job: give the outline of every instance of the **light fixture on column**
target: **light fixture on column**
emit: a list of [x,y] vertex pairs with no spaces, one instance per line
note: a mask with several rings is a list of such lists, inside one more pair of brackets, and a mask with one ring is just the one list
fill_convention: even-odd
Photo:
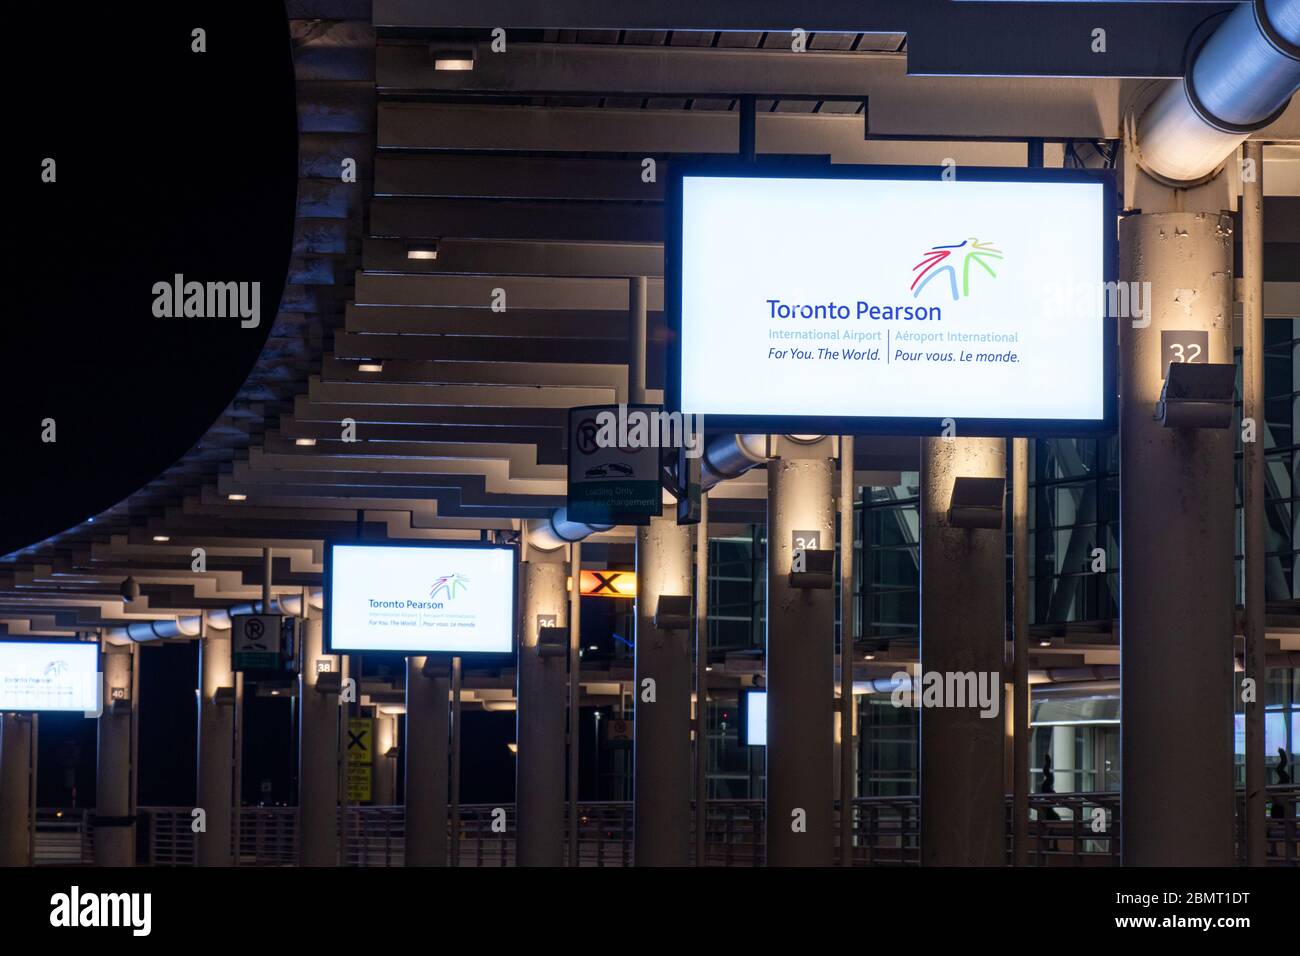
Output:
[[1222,429],[1231,427],[1234,411],[1235,366],[1231,364],[1187,363],[1170,363],[1155,415],[1161,426],[1179,428],[1209,428]]
[[312,447],[317,444],[317,440],[313,438],[297,438],[294,442],[296,446],[303,447]]
[[368,373],[377,373],[382,372],[383,368],[382,363],[370,362],[363,362],[358,365],[357,368],[359,372]]
[[997,530],[1003,527],[1003,510],[1005,495],[1005,479],[1001,477],[956,477],[954,484],[948,513],[949,525],[956,528]]
[[247,500],[247,495],[240,493],[231,493],[227,495],[228,500],[234,502],[241,502]]
[[430,49],[436,71],[470,71],[474,70],[475,56],[473,49]]
[[798,549],[793,557],[789,580],[790,586],[797,589],[810,590],[829,590],[833,588],[835,552],[831,550]]
[[157,534],[152,536],[152,541],[158,543],[165,543],[170,541],[171,539],[169,535],[161,534]]
[[566,657],[568,653],[569,631],[568,627],[556,627],[544,626],[539,629],[538,641],[536,647],[537,655],[542,658],[555,657]]
[[656,609],[653,616],[653,623],[656,628],[662,630],[684,630],[689,629],[693,626],[692,599],[689,595],[665,595],[659,595]]

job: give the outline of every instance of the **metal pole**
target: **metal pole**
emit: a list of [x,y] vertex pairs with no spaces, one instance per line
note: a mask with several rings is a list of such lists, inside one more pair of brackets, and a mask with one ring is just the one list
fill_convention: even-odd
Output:
[[39,713],[33,713],[31,717],[30,768],[29,784],[30,788],[29,798],[28,835],[28,865],[34,866],[36,861],[36,820],[38,808],[39,732]]
[[841,738],[840,743],[840,866],[852,866],[854,829],[854,800],[856,776],[853,678],[855,625],[853,588],[854,584],[854,436],[846,435],[840,437],[840,486],[839,493],[840,535],[840,614],[841,624],[839,669],[841,690],[840,697]]
[[234,848],[232,865],[239,866],[241,854],[242,781],[243,717],[244,685],[244,676],[242,672],[234,673],[235,696],[233,722],[232,765],[232,785],[233,795],[231,815],[231,825]]
[[459,866],[460,852],[460,787],[462,711],[462,659],[458,656],[453,656],[452,661],[452,734],[450,769],[451,787],[450,803],[451,819],[451,839],[450,866],[455,867]]
[[647,309],[648,279],[644,276],[634,276],[629,279],[629,357],[628,402],[632,404],[645,402],[646,398]]
[[[139,735],[141,682],[140,678],[142,663],[143,645],[132,644],[132,656],[131,685],[132,690],[131,707],[131,739],[130,750],[131,758],[129,811],[132,816],[136,816],[138,809],[139,758]],[[134,861],[134,846],[132,850]]]
[[1248,169],[1253,166],[1253,177],[1243,179],[1242,226],[1242,374],[1243,420],[1254,420],[1254,441],[1243,441],[1243,502],[1245,609],[1244,632],[1244,678],[1255,683],[1255,701],[1244,703],[1245,756],[1246,863],[1251,866],[1264,866],[1267,852],[1265,805],[1267,780],[1265,760],[1266,616],[1265,555],[1267,548],[1265,518],[1265,450],[1263,284],[1263,143],[1248,140],[1244,146]]
[[739,108],[739,137],[738,150],[741,160],[745,162],[754,162],[756,158],[756,97],[752,95],[745,95],[740,97]]
[[568,774],[569,804],[568,844],[568,863],[575,868],[579,863],[578,843],[579,732],[580,702],[580,590],[581,542],[573,542],[570,547],[569,630],[569,649]]
[[708,513],[709,500],[707,492],[702,492],[700,498],[700,519],[696,529],[695,574],[696,680],[695,769],[695,861],[697,866],[707,865],[707,812],[708,808],[707,775],[709,751],[708,734],[708,613],[709,594]]
[[1029,866],[1028,827],[1028,793],[1030,769],[1029,728],[1030,690],[1028,681],[1029,627],[1029,568],[1031,556],[1028,528],[1029,476],[1029,439],[1013,438],[1012,520],[1013,524],[1013,723],[1012,746],[1013,842],[1014,862],[1016,866]]
[[335,850],[334,865],[347,865],[348,821],[348,768],[346,748],[348,721],[356,701],[346,701],[351,675],[351,655],[339,655],[343,693],[339,698],[336,710],[334,745],[337,802],[330,808],[336,817],[338,838]]

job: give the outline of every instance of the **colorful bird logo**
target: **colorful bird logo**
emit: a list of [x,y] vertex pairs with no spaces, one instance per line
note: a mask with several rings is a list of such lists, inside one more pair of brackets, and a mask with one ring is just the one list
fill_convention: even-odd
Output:
[[428,594],[431,599],[436,598],[440,593],[444,593],[449,600],[456,597],[460,589],[468,590],[469,578],[465,575],[458,573],[453,573],[435,579]]
[[965,250],[961,263],[961,297],[969,296],[969,279],[972,262],[978,265],[994,278],[998,276],[986,260],[1002,260],[1003,254],[990,242],[981,242],[972,236],[957,245],[937,245],[928,250],[912,271],[917,273],[911,286],[915,299],[932,280],[942,274],[948,276],[953,301],[958,299],[957,273],[953,256],[954,250]]

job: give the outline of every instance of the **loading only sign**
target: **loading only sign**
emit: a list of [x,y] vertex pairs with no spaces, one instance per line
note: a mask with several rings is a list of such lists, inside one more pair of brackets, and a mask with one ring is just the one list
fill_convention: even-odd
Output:
[[[651,442],[649,434],[619,445],[602,439],[611,429],[602,425],[601,415],[619,415],[619,406],[585,406],[571,409],[569,413],[567,513],[570,520],[599,525],[647,525],[650,518],[662,514],[661,447],[658,441]],[[652,416],[660,411],[656,405],[627,406],[622,413],[625,421],[637,413]],[[623,428],[627,438],[634,437],[629,429]]]

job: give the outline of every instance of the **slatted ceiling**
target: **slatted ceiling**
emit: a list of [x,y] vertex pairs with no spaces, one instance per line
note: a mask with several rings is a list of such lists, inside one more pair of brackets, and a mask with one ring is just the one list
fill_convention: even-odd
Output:
[[362,267],[369,273],[441,274],[578,277],[597,276],[661,276],[663,272],[663,250],[659,244],[512,242],[508,241],[439,239],[437,259],[407,259],[406,242],[382,239],[368,240],[363,250]]
[[667,31],[644,31],[632,30],[623,32],[622,43],[626,45],[660,46],[665,44],[667,37]]
[[[498,282],[495,277],[460,276],[376,275],[361,274],[356,283],[356,304],[427,306],[455,306],[488,310],[496,287],[505,288],[508,304],[507,316],[512,308],[542,310],[550,309],[611,311],[627,308],[627,280],[605,278],[509,277]],[[651,280],[648,284],[647,297],[649,309],[654,312],[663,311],[663,280]]]
[[531,157],[512,155],[470,156],[447,154],[419,154],[381,153],[376,160],[376,196],[419,196],[456,198],[622,200],[663,199],[663,182],[649,183],[642,182],[640,159],[601,158]]
[[726,49],[758,49],[765,34],[757,32],[735,31],[724,31],[717,35],[716,47]]
[[627,352],[626,343],[580,339],[521,341],[506,354],[501,337],[479,337],[467,335],[445,336],[367,336],[360,342],[353,336],[347,336],[346,341],[335,347],[336,354],[359,358],[397,356],[405,358],[434,360],[442,359],[464,362],[510,361],[542,363],[607,363],[626,362]]
[[689,46],[702,47],[710,47],[715,45],[718,34],[712,31],[671,31],[669,45],[681,47]]
[[579,30],[576,36],[576,42],[586,44],[617,44],[621,42],[622,36],[622,31],[616,30]]
[[[377,116],[381,152],[358,148],[357,102],[373,94],[343,77],[368,60],[353,47],[340,65],[313,56],[303,71],[342,82],[307,110],[299,167],[316,179],[301,191],[292,277],[281,328],[310,343],[320,374],[287,403],[272,382],[285,371],[267,372],[217,426],[262,442],[236,463],[205,449],[174,472],[193,482],[206,474],[196,462],[212,460],[225,471],[217,481],[194,485],[172,479],[164,502],[137,500],[115,511],[120,525],[152,515],[176,535],[322,537],[353,526],[356,508],[383,512],[366,523],[400,537],[435,533],[429,530],[511,526],[510,518],[541,516],[562,499],[566,407],[626,395],[626,279],[598,277],[661,272],[664,168],[676,153],[734,152],[736,100],[730,97],[646,99],[616,90],[581,97],[516,94],[457,100],[457,95],[411,90],[406,103],[382,97]],[[526,41],[745,49],[788,50],[789,34],[555,31],[527,35]],[[716,519],[752,520],[762,512],[762,477],[730,486],[717,496]],[[879,38],[813,34],[810,48],[843,52],[880,47]],[[663,316],[651,315],[650,385],[662,386]],[[405,239],[439,239],[438,260],[405,260]],[[363,181],[346,190],[337,181],[338,163],[348,155],[358,158]],[[313,309],[340,308],[348,297],[347,324],[332,336]],[[508,288],[509,312],[494,313],[484,307],[491,287]],[[660,159],[660,183],[640,181],[640,156]],[[341,442],[339,422],[344,416],[357,420],[359,442]],[[184,603],[187,589],[169,587],[156,593],[166,605]],[[120,600],[87,611],[93,620],[120,613]],[[813,100],[774,105],[780,112],[816,110]],[[357,372],[359,358],[383,361],[381,373]],[[262,437],[264,417],[279,413],[279,430]],[[233,505],[223,497],[230,490],[245,491],[251,500]],[[654,281],[652,309],[662,308],[662,282]],[[371,196],[368,224],[354,199]],[[312,448],[293,445],[295,436],[318,439]],[[91,560],[64,556],[66,567]]]
[[[505,312],[494,312],[489,309],[450,306],[438,307],[405,307],[359,306],[353,304],[348,306],[347,331],[364,337],[344,344],[364,350],[370,332],[412,336],[497,336],[509,338],[547,338],[606,339],[625,342],[627,330],[626,312],[613,310],[512,309]],[[359,376],[371,374],[356,371],[355,367],[326,358],[322,370],[332,374],[347,371]]]
[[375,237],[405,239],[437,239],[445,237],[468,239],[542,240],[607,242],[662,243],[664,226],[662,209],[637,204],[580,206],[561,202],[421,199],[404,200],[376,199],[371,210],[371,232]]

